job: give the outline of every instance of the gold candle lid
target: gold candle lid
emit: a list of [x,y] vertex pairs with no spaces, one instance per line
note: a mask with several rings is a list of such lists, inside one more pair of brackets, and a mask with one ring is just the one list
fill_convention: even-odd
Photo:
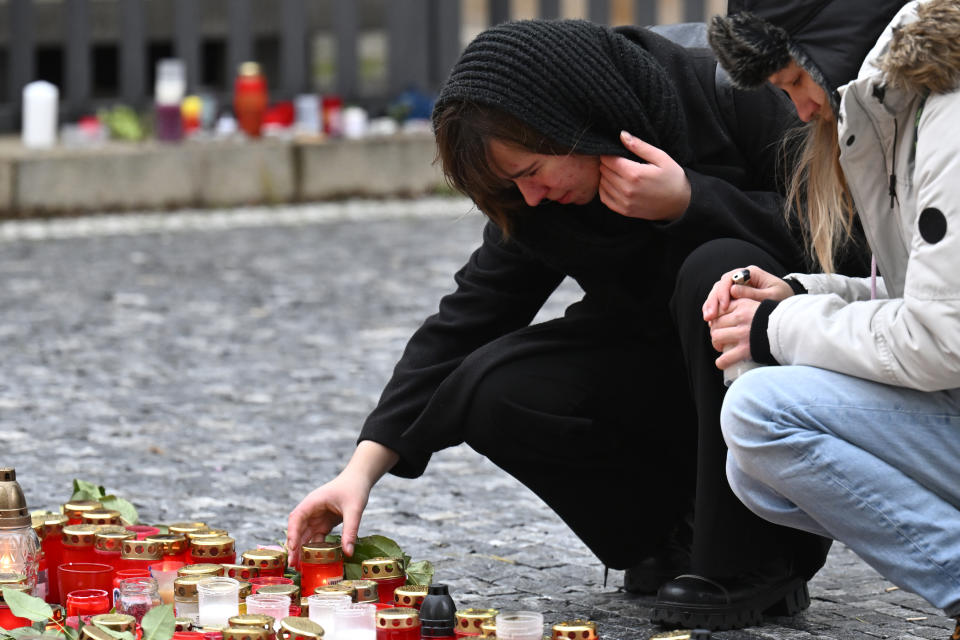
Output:
[[413,608],[403,607],[392,607],[377,611],[375,615],[376,619],[376,625],[378,629],[393,630],[399,630],[412,629],[420,625],[419,614],[417,610]]
[[121,553],[122,541],[135,538],[135,533],[124,530],[120,531],[112,530],[101,530],[94,534],[94,548],[99,551],[106,553]]
[[309,617],[309,598],[301,595],[300,602],[300,617]]
[[378,579],[402,577],[405,576],[402,559],[384,557],[377,557],[361,561],[361,577],[364,579]]
[[45,514],[43,517],[43,521],[45,536],[53,536],[62,535],[62,530],[69,520],[67,516],[63,514]]
[[229,626],[234,627],[258,628],[271,631],[273,630],[274,618],[268,615],[262,614],[242,614],[237,616],[229,617],[228,622]]
[[217,537],[196,538],[190,539],[190,553],[193,558],[216,560],[225,558],[234,555],[234,546],[235,542],[233,538],[226,536],[215,536]]
[[248,627],[227,627],[221,631],[223,640],[271,640],[273,637],[273,629],[268,630]]
[[265,585],[258,588],[257,593],[286,595],[290,597],[292,603],[299,601],[300,593],[300,588],[295,584],[272,584],[270,585]]
[[397,607],[414,607],[418,608],[427,594],[429,589],[429,585],[405,585],[396,588],[394,592],[394,601]]
[[256,62],[252,61],[248,61],[240,64],[238,68],[238,75],[243,76],[257,76],[261,75],[261,66]]
[[8,587],[12,585],[25,584],[27,579],[25,575],[11,572],[6,572],[4,573],[0,573],[0,587]]
[[480,624],[481,637],[496,637],[496,628],[495,619],[493,620],[489,620]]
[[286,554],[282,551],[271,549],[257,549],[253,550],[244,551],[241,556],[241,564],[260,569],[271,570],[284,569],[286,564]]
[[101,508],[84,511],[81,516],[84,524],[105,525],[117,525],[121,524],[121,515],[119,511]]
[[499,610],[491,608],[484,609],[478,608],[469,608],[455,611],[455,619],[456,627],[462,631],[468,631],[475,634],[481,633],[481,626],[487,622],[494,622]]
[[197,531],[189,532],[185,534],[189,543],[196,539],[212,538],[216,537],[229,536],[228,530],[220,529],[207,528]]
[[200,582],[210,576],[193,575],[191,576],[179,576],[174,579],[174,598],[190,600],[198,598],[197,585]]
[[334,584],[321,585],[315,588],[314,593],[318,594],[321,593],[329,593],[344,594],[349,596],[354,600],[356,596],[356,589],[352,585],[342,582]]
[[315,640],[323,637],[324,631],[322,627],[308,618],[290,616],[281,620],[279,629],[277,632],[277,637],[283,640]]
[[352,597],[354,602],[361,603],[378,602],[378,594],[377,583],[372,580],[359,579],[361,580],[344,580],[339,584],[345,584],[354,588],[355,593]]
[[100,627],[119,632],[126,631],[134,632],[136,628],[136,620],[134,616],[125,614],[113,613],[95,615],[91,617],[90,622]]
[[179,522],[171,524],[167,527],[169,533],[185,535],[188,533],[204,530],[208,528],[207,524],[203,522],[195,521],[193,522]]
[[31,525],[39,540],[43,541],[46,535],[46,532],[44,526],[44,516],[41,514],[31,514]]
[[189,564],[182,567],[177,571],[178,576],[185,577],[193,576],[202,577],[221,577],[225,575],[224,565],[211,563],[199,563],[195,564]]
[[185,535],[181,534],[157,534],[148,536],[145,539],[146,542],[153,542],[161,544],[164,555],[181,555],[188,547],[188,543]]
[[650,640],[690,640],[692,635],[691,630],[672,630],[658,633],[650,637]]
[[252,583],[242,580],[238,580],[238,596],[241,601],[245,601],[246,597],[252,594]]
[[70,519],[78,519],[82,518],[83,513],[88,511],[102,508],[102,503],[94,500],[72,500],[63,504],[63,513]]
[[[0,603],[4,603],[3,590],[11,590],[22,591],[30,595],[31,587],[26,584],[26,576],[20,576],[24,580],[21,582],[0,584]],[[1,575],[12,575],[10,574],[0,574]],[[12,574],[18,576],[20,574]]]
[[92,547],[94,543],[94,539],[95,535],[98,531],[97,525],[83,524],[64,526],[62,530],[62,541],[65,546],[74,547]]
[[114,640],[112,635],[103,629],[95,625],[90,624],[84,626],[80,634],[80,640]]
[[254,566],[249,566],[242,564],[225,564],[221,565],[224,569],[224,576],[240,580],[249,580],[258,577],[260,572],[259,568]]
[[163,548],[161,544],[144,540],[137,540],[133,538],[121,540],[121,559],[162,560]]
[[552,626],[552,638],[555,640],[598,640],[596,623],[586,620],[576,619],[576,620],[560,622]]
[[301,562],[309,564],[331,564],[342,560],[342,551],[339,543],[333,543],[322,541],[311,541],[301,546]]

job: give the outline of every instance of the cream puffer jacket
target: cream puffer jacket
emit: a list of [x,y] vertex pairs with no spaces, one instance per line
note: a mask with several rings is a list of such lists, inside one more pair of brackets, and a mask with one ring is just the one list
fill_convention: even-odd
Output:
[[[771,354],[779,363],[812,365],[879,382],[927,391],[960,388],[960,90],[960,4],[955,0],[927,0],[906,5],[892,21],[866,59],[857,78],[841,89],[839,140],[843,169],[880,272],[877,299],[870,300],[870,280],[831,275],[791,275],[810,292],[781,301],[770,315],[767,331]],[[926,28],[901,31],[894,44],[893,32],[909,22]],[[887,74],[877,67],[882,56],[890,54]]]

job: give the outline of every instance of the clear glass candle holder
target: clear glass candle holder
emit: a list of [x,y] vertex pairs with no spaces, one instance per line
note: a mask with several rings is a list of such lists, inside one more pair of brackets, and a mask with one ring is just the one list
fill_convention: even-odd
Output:
[[349,606],[352,602],[350,595],[345,595],[330,593],[312,594],[307,598],[309,619],[315,622],[325,629],[325,637],[335,638],[336,636],[334,616],[335,610],[339,607]]
[[210,626],[226,626],[230,617],[239,615],[239,581],[231,578],[221,577],[210,577],[197,583],[199,625],[203,627]]
[[334,624],[337,640],[376,640],[376,605],[372,603],[356,603],[336,608],[334,612]]
[[496,635],[499,640],[541,640],[543,636],[543,617],[542,613],[530,611],[506,611],[499,613],[496,617]]
[[280,621],[289,615],[291,600],[289,596],[283,594],[261,593],[257,593],[247,596],[246,601],[247,614],[262,614],[270,616],[275,620],[274,629],[278,629]]

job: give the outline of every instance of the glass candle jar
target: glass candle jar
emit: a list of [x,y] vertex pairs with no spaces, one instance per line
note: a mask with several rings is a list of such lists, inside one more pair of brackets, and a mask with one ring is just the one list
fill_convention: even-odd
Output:
[[68,592],[66,600],[66,613],[68,618],[73,616],[80,617],[108,613],[110,609],[110,597],[107,591],[102,589],[80,589]]
[[394,592],[396,588],[406,584],[406,576],[401,558],[376,557],[362,561],[361,566],[361,578],[374,581],[378,584],[379,602],[384,603],[394,603]]
[[337,607],[353,604],[350,596],[346,594],[328,593],[312,594],[307,598],[308,612],[309,619],[315,622],[325,629],[327,637],[335,638],[334,613]]
[[221,577],[201,579],[196,585],[198,595],[199,615],[199,626],[223,626],[227,625],[229,618],[239,614],[239,582],[231,578]]
[[253,587],[253,593],[257,593],[261,587],[277,585],[292,585],[295,583],[292,579],[284,577],[266,576],[264,577],[258,577],[249,579],[249,581]]
[[282,551],[271,549],[258,549],[245,551],[241,555],[241,559],[240,563],[247,566],[257,568],[261,577],[273,576],[276,577],[283,577],[286,561],[286,554]]
[[428,585],[405,585],[395,589],[394,594],[394,605],[398,607],[411,607],[419,610],[423,600],[428,591]]
[[375,618],[376,622],[376,640],[420,640],[420,621],[416,609],[404,607],[391,607],[376,612]]
[[552,626],[552,632],[550,638],[554,640],[567,640],[575,637],[578,640],[598,640],[596,623],[587,620],[577,619],[578,620],[560,622]]
[[115,607],[119,599],[120,591],[120,583],[124,580],[130,578],[151,578],[149,570],[141,569],[122,569],[114,572],[112,580],[112,602]]
[[337,639],[360,640],[376,640],[376,606],[371,603],[359,604],[355,603],[350,605],[337,608],[334,613],[334,625],[337,631]]
[[187,618],[191,620],[194,625],[199,624],[199,610],[197,584],[207,578],[203,576],[181,576],[174,579],[174,609],[176,617]]
[[543,616],[540,612],[526,611],[508,611],[499,613],[496,618],[496,632],[498,640],[542,640],[543,634]]
[[252,594],[246,598],[246,611],[248,615],[253,614],[261,614],[271,617],[277,621],[276,628],[279,628],[279,621],[288,616],[291,604],[291,600],[290,596],[283,594],[261,593]]
[[98,530],[96,526],[79,524],[74,525],[69,524],[62,529],[63,554],[61,564],[68,563],[78,563],[91,562],[95,563],[99,561],[94,549],[95,536]]
[[155,579],[148,577],[125,578],[120,582],[119,591],[119,597],[116,603],[117,612],[132,615],[139,624],[147,611],[162,604],[158,589],[158,584]]
[[67,525],[78,525],[83,523],[82,517],[84,512],[103,508],[99,501],[91,500],[72,500],[62,504],[62,509],[63,513],[68,519]]
[[190,561],[189,546],[186,536],[182,534],[174,534],[159,534],[146,536],[143,540],[147,542],[152,542],[159,543],[162,547],[162,552],[163,560],[181,562],[187,565]]
[[190,538],[190,554],[192,563],[203,563],[234,564],[236,560],[235,545],[234,539],[228,536],[213,536],[215,537]]
[[69,519],[63,514],[46,514],[43,521],[44,533],[42,544],[43,553],[47,559],[48,571],[48,590],[46,602],[57,604],[61,603],[57,579],[57,569],[63,561],[63,548],[62,531]]
[[185,565],[181,562],[171,561],[164,561],[148,565],[150,576],[157,581],[159,594],[164,604],[173,604],[173,583],[177,575],[177,571]]
[[455,633],[456,637],[482,636],[481,626],[485,623],[494,621],[499,612],[497,609],[489,609],[469,608],[467,609],[457,610],[455,614]]
[[300,594],[299,588],[294,584],[276,584],[272,585],[264,585],[259,587],[256,591],[256,595],[283,595],[289,597],[291,602],[288,615],[293,616],[298,616],[300,612],[299,610]]
[[162,558],[162,546],[160,543],[136,540],[135,536],[121,541],[121,558],[117,565],[117,569],[144,569],[149,571],[149,565],[159,562]]
[[301,546],[300,555],[301,589],[306,594],[313,594],[317,587],[328,584],[333,580],[338,581],[343,579],[343,566],[342,551],[339,543],[330,543],[323,541],[314,541]]

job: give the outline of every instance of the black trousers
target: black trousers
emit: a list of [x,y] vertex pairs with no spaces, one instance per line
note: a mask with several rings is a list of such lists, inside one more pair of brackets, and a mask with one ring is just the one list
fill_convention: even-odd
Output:
[[663,325],[638,332],[629,320],[610,318],[581,303],[561,318],[514,332],[478,350],[461,364],[471,385],[462,419],[463,440],[528,487],[550,506],[606,566],[626,569],[654,552],[675,525],[693,506],[695,529],[692,572],[717,577],[741,573],[780,558],[801,558],[810,576],[822,565],[829,544],[821,539],[766,523],[743,507],[728,488],[724,468],[726,450],[719,427],[719,412],[725,390],[700,308],[711,286],[724,271],[754,263],[776,273],[781,271],[768,255],[750,244],[731,240],[707,245],[690,256],[679,274],[670,307],[673,323],[663,314],[652,315]]

